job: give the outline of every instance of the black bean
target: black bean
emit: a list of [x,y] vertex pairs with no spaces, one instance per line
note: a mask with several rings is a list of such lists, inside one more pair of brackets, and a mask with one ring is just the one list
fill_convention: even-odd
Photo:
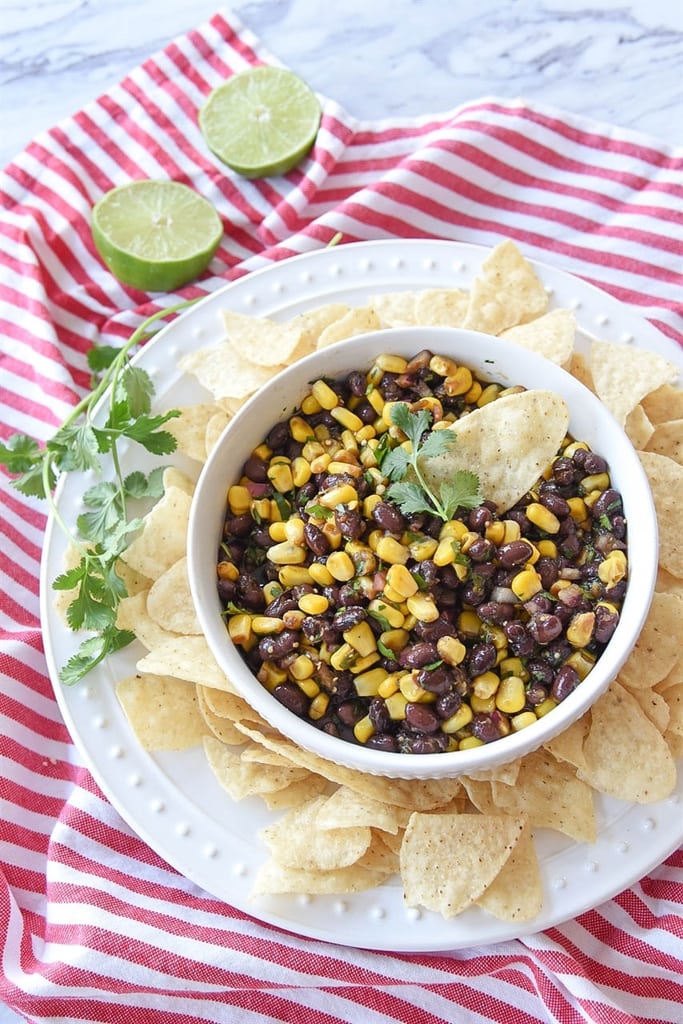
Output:
[[252,481],[265,484],[268,480],[267,472],[268,466],[265,460],[256,456],[252,455],[245,462],[242,469],[242,473]]
[[488,601],[477,606],[477,614],[483,621],[494,624],[501,624],[513,618],[515,614],[515,605],[505,602]]
[[601,493],[591,507],[591,515],[597,519],[604,515],[609,517],[616,514],[622,514],[623,508],[621,497],[618,491],[612,488],[608,488]]
[[618,612],[600,604],[595,608],[595,623],[594,638],[599,643],[607,643],[611,637],[619,621],[619,616]]
[[285,682],[277,685],[273,691],[273,696],[291,712],[300,717],[306,716],[309,708],[309,699],[297,685],[289,682]]
[[377,733],[385,733],[391,730],[394,724],[391,718],[389,711],[383,698],[379,697],[374,697],[370,702],[368,709],[368,716]]
[[367,611],[363,606],[357,605],[351,605],[340,608],[334,614],[333,622],[334,626],[338,631],[343,632],[357,625],[368,617]]
[[446,693],[439,695],[434,703],[434,708],[440,718],[445,719],[449,718],[456,713],[462,704],[462,698],[456,690],[450,690]]
[[317,556],[326,556],[331,550],[331,546],[327,537],[319,527],[309,521],[304,524],[304,539],[309,549]]
[[534,567],[541,580],[544,590],[549,590],[559,577],[559,564],[557,559],[549,556],[541,556],[534,565]]
[[468,662],[469,671],[472,676],[483,674],[491,669],[495,666],[497,659],[497,651],[494,645],[489,642],[475,644],[469,655]]
[[231,536],[238,537],[247,537],[254,527],[254,520],[249,512],[238,515],[228,517],[225,522],[225,529]]
[[517,620],[513,620],[503,624],[503,629],[510,648],[513,654],[520,656],[529,656],[535,649],[535,641],[523,623]]
[[575,482],[575,468],[571,460],[565,457],[561,457],[555,460],[552,473],[553,479],[560,487],[569,487]]
[[561,495],[548,491],[544,491],[539,497],[540,503],[556,516],[561,517],[569,515],[570,511],[570,507],[567,501]]
[[556,701],[561,702],[577,687],[580,681],[578,674],[574,668],[565,664],[557,672],[554,679],[551,691],[551,695]]
[[267,606],[267,612],[269,616],[280,618],[288,611],[295,610],[298,606],[298,600],[290,590],[285,590],[271,601]]
[[395,736],[385,733],[376,733],[369,737],[365,745],[370,748],[387,752],[398,752],[398,744]]
[[429,692],[439,695],[443,694],[451,690],[453,682],[453,677],[450,671],[444,666],[439,666],[433,669],[422,668],[417,672],[416,681],[421,687]]
[[415,627],[415,632],[421,639],[436,643],[437,640],[445,636],[454,636],[458,633],[455,625],[443,613],[437,619],[431,622],[418,621]]
[[351,395],[358,397],[364,396],[367,389],[367,382],[366,375],[360,371],[354,370],[347,376],[346,385]]
[[486,505],[481,505],[476,508],[471,510],[468,519],[469,529],[475,532],[483,533],[486,528],[493,520],[493,512]]
[[562,632],[562,624],[560,620],[556,615],[545,612],[539,612],[530,618],[527,628],[531,636],[540,644],[547,644],[558,637]]
[[606,472],[608,468],[606,460],[600,455],[594,452],[587,452],[582,467],[585,473],[590,475],[599,474]]
[[548,698],[548,690],[537,682],[528,687],[526,694],[526,701],[531,707],[535,707],[543,703]]
[[345,508],[335,511],[335,521],[343,537],[347,540],[354,540],[359,538],[364,529],[363,520],[359,508]]
[[484,743],[488,743],[496,740],[500,738],[500,732],[497,726],[489,715],[481,713],[476,713],[473,718],[470,727],[473,735],[479,739]]
[[238,580],[239,603],[247,608],[248,610],[257,612],[265,609],[265,600],[262,589],[258,582],[252,575],[246,574],[242,574]]
[[276,660],[289,653],[297,647],[299,642],[299,634],[295,631],[286,629],[278,634],[273,634],[265,636],[259,641],[258,647],[259,653],[263,660]]
[[274,453],[286,445],[290,438],[289,427],[287,421],[283,421],[276,424],[268,433],[266,439],[266,444]]
[[222,601],[227,604],[228,603],[234,601],[237,593],[237,586],[236,582],[228,579],[219,579],[217,584],[219,596]]
[[429,704],[414,702],[408,702],[405,707],[405,721],[407,725],[413,732],[428,733],[436,732],[440,726],[440,719],[436,713]]
[[550,665],[539,658],[537,659],[529,659],[525,665],[530,676],[531,686],[539,685],[543,687],[547,690],[552,684],[554,677],[554,672]]
[[364,715],[364,710],[360,702],[355,700],[346,700],[339,704],[337,711],[337,716],[342,723],[348,726],[353,727]]
[[373,423],[377,416],[377,412],[367,399],[362,399],[354,409],[355,414],[359,417],[362,423],[367,424]]
[[422,642],[409,645],[402,649],[399,656],[399,662],[402,667],[409,668],[421,668],[441,659],[435,644],[431,642]]
[[489,561],[493,556],[496,550],[495,546],[493,542],[484,537],[479,537],[472,542],[467,551],[467,555],[472,561],[477,563]]
[[500,546],[497,552],[497,558],[500,564],[504,568],[509,569],[527,561],[531,557],[532,551],[531,545],[528,541],[520,540],[511,541]]
[[442,733],[438,732],[427,735],[420,734],[413,737],[405,736],[405,744],[402,748],[406,753],[419,754],[437,754],[443,752],[447,747],[449,738]]
[[405,520],[398,506],[395,502],[388,500],[383,500],[376,504],[372,511],[372,517],[374,521],[381,529],[394,533],[401,533],[405,527]]

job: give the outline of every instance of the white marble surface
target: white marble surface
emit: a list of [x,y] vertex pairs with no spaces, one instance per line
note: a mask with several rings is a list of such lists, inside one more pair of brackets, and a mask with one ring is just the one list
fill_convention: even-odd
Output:
[[[480,96],[523,97],[682,144],[683,140],[683,4],[678,0],[589,0],[579,5],[573,0],[351,0],[325,5],[323,22],[319,0],[234,0],[230,7],[276,57],[304,76],[316,91],[335,99],[360,120],[410,116],[443,111]],[[0,166],[4,166],[39,132],[72,113],[112,85],[139,62],[180,33],[208,19],[221,6],[218,0],[43,0],[27,5],[25,0],[0,0]],[[22,1020],[0,1005],[0,1024]]]
[[[279,59],[303,75],[316,90],[339,101],[352,115],[365,119],[435,113],[485,95],[534,99],[571,111],[682,143],[683,139],[683,4],[677,0],[513,0],[351,0],[325,5],[324,21],[319,0],[236,0],[228,5]],[[33,136],[79,108],[176,35],[208,19],[221,5],[219,0],[44,0],[26,5],[25,0],[0,0],[0,102],[2,106],[0,166],[4,166]]]

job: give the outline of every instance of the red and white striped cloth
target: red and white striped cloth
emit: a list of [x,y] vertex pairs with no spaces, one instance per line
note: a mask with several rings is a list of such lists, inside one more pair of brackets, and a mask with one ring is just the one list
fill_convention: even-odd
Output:
[[[191,184],[217,206],[228,229],[210,272],[184,295],[208,293],[227,280],[289,255],[325,246],[338,231],[347,241],[393,236],[446,238],[492,246],[506,236],[515,239],[526,254],[591,280],[646,316],[668,337],[683,344],[683,152],[654,140],[519,101],[486,98],[438,116],[379,124],[359,123],[328,99],[312,159],[283,179],[248,182],[226,174],[202,144],[195,115],[212,86],[248,65],[274,60],[232,16],[223,13],[170,45],[85,109],[38,138],[0,176],[2,245],[0,393],[3,441],[15,430],[46,439],[88,385],[86,352],[96,337],[115,344],[160,302],[119,286],[96,258],[89,230],[89,210],[103,192],[134,177],[168,177]],[[519,941],[445,955],[394,955],[336,947],[282,933],[224,905],[178,875],[129,830],[98,790],[61,721],[43,659],[37,582],[46,511],[11,488],[3,475],[0,496],[0,673],[0,886],[1,998],[30,1021],[150,1022],[155,1020],[252,1022],[305,1020],[309,1024],[466,1021],[573,1022],[679,1021],[683,1002],[683,850],[617,898],[562,927]]]

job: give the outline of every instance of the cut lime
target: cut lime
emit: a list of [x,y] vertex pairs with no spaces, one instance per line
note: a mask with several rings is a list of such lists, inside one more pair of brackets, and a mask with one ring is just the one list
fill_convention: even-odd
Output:
[[190,188],[180,183],[145,179],[129,183],[110,190],[94,206],[92,216],[92,233],[96,248],[113,274],[123,283],[143,291],[173,291],[194,279],[207,267],[223,236],[223,225],[214,207]]
[[321,111],[319,102],[313,91],[295,74],[279,67],[259,66],[236,74],[212,92],[199,114],[199,124],[207,145],[226,164],[241,175],[250,178],[284,174],[298,164],[313,146],[320,123]]

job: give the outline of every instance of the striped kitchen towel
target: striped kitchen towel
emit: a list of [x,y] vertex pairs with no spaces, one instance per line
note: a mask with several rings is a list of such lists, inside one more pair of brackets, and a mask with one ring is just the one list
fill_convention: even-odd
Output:
[[[377,123],[360,123],[327,98],[315,149],[299,168],[282,178],[247,182],[228,172],[206,149],[197,126],[197,111],[214,85],[247,66],[275,60],[231,14],[219,11],[210,22],[174,41],[85,109],[35,139],[1,175],[3,260],[0,280],[2,441],[18,430],[44,441],[90,385],[86,353],[95,340],[118,344],[142,319],[179,297],[145,295],[117,284],[97,257],[88,227],[91,206],[107,189],[137,177],[170,178],[190,184],[214,203],[226,225],[225,237],[208,271],[181,294],[191,298],[288,256],[326,247],[332,239],[435,238],[493,246],[504,237],[514,239],[526,255],[595,283],[648,320],[669,340],[683,345],[683,151],[645,137],[523,102],[488,97],[439,115]],[[286,933],[226,905],[175,872],[132,831],[99,789],[62,722],[45,663],[39,611],[39,569],[46,518],[44,507],[17,492],[1,476],[0,625],[0,888],[1,998],[29,1020],[240,1022],[305,1020],[309,1024],[470,1021],[563,1022],[679,1021],[683,995],[683,850],[624,893],[559,928],[494,946],[439,953],[391,953],[344,947]]]

